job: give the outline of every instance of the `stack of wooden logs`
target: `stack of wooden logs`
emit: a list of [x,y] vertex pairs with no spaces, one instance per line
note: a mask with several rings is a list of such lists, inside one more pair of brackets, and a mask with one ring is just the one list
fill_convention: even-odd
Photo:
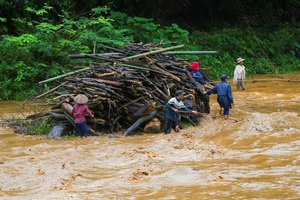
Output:
[[[47,115],[59,121],[67,121],[74,125],[74,119],[69,113],[75,103],[73,99],[77,94],[85,94],[89,99],[88,106],[94,114],[94,118],[87,117],[90,134],[96,135],[100,132],[117,132],[124,131],[124,135],[128,135],[138,128],[142,130],[146,126],[145,132],[159,132],[163,128],[158,125],[155,127],[146,125],[150,120],[164,124],[165,120],[165,105],[170,98],[175,96],[175,91],[180,89],[185,91],[186,94],[184,102],[188,108],[196,110],[200,113],[209,113],[209,99],[203,94],[206,90],[212,87],[209,83],[203,86],[197,83],[190,75],[189,69],[190,63],[185,60],[177,58],[172,54],[170,54],[171,50],[184,47],[183,45],[167,48],[159,48],[152,44],[129,44],[122,50],[116,49],[102,45],[106,49],[114,52],[112,53],[76,55],[70,55],[70,58],[88,58],[93,60],[92,64],[88,67],[68,73],[67,74],[40,82],[41,85],[46,82],[55,81],[56,87],[35,98],[43,98],[47,97],[48,103],[52,106],[50,111],[45,114],[33,114],[27,118],[39,117]],[[188,120],[194,125],[198,124],[202,114],[195,115],[188,113],[182,113],[182,118]],[[204,77],[208,82],[209,77],[203,71]]]

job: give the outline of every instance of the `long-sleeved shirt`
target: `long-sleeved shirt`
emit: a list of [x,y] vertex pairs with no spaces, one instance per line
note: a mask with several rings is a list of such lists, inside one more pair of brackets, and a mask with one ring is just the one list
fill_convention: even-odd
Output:
[[231,87],[227,82],[223,80],[213,88],[206,93],[208,95],[213,94],[217,94],[217,101],[221,107],[226,108],[231,108],[231,104],[235,103],[234,102],[232,95],[232,92]]
[[86,119],[85,120],[85,115],[90,115],[91,117],[92,113],[89,109],[87,105],[83,104],[75,104],[73,107],[72,112],[71,110],[71,115],[74,115],[75,119],[75,123],[81,123],[85,121]]
[[167,111],[166,112],[166,118],[173,121],[177,121],[179,117],[179,113],[175,112],[172,108],[174,108],[180,110],[191,112],[192,112],[191,110],[184,105],[183,101],[182,101],[176,97],[174,97],[170,99],[166,104]]
[[198,70],[194,70],[190,72],[190,74],[194,79],[195,81],[203,85],[207,84],[206,83],[206,81],[205,81],[203,76],[201,72]]
[[234,76],[233,81],[236,82],[237,82],[237,79],[241,79],[244,80],[246,76],[245,67],[244,65],[237,65],[235,68],[234,72]]

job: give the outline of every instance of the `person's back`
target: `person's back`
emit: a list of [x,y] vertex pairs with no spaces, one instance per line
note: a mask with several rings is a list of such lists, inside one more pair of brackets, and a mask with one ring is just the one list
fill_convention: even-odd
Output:
[[[221,78],[221,82],[214,87],[213,89],[209,90],[206,94],[208,95],[213,94],[217,94],[217,101],[222,109],[223,107],[224,109],[224,110],[223,114],[225,118],[228,118],[229,113],[229,109],[232,108],[232,104],[234,104],[234,101],[232,95],[231,86],[227,83],[226,79],[227,79],[230,77],[225,74],[224,74],[219,78]],[[220,112],[223,110],[221,109],[219,112]]]
[[89,110],[87,105],[85,104],[75,104],[73,107],[72,114],[73,114],[75,119],[75,123],[80,123],[84,121],[85,121],[85,115],[92,115],[91,111]]
[[222,81],[221,83],[220,81],[220,83],[216,85],[216,94],[219,96],[223,96],[228,95],[228,86],[229,86],[227,82]]

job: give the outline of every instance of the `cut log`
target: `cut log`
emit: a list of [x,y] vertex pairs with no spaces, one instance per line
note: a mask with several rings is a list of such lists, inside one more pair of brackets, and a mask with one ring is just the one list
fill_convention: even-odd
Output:
[[161,123],[158,118],[154,118],[149,122],[148,122],[144,128],[143,132],[148,133],[160,133],[161,131]]
[[150,120],[157,114],[157,110],[154,110],[153,112],[140,118],[131,126],[125,131],[124,136],[126,136],[136,129],[137,128],[143,123]]

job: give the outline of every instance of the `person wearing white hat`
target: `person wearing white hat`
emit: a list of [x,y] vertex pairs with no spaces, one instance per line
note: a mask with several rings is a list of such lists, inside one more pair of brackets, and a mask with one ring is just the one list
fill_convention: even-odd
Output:
[[233,80],[234,84],[238,85],[237,86],[237,90],[241,90],[240,89],[241,86],[242,90],[245,90],[245,79],[246,75],[245,66],[243,64],[245,59],[241,58],[237,58],[237,64],[234,71],[234,76]]
[[88,134],[88,130],[87,123],[85,116],[88,115],[91,117],[94,117],[92,113],[86,104],[88,101],[88,97],[82,94],[78,94],[74,99],[75,104],[76,103],[73,107],[73,108],[70,114],[74,116],[75,120],[75,125],[76,131],[79,137],[84,138],[86,138]]

